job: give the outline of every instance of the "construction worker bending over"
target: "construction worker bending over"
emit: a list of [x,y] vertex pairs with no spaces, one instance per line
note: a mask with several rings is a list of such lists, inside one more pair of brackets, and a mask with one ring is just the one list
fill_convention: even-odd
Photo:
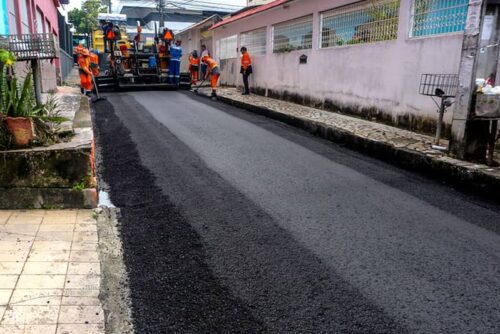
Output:
[[174,46],[173,44],[170,48],[170,53],[169,72],[168,76],[170,83],[175,84],[179,84],[180,80],[180,62],[182,54],[181,40],[177,40]]
[[207,71],[205,76],[205,80],[207,80],[209,75],[211,75],[211,82],[212,92],[211,96],[213,97],[217,97],[217,84],[220,74],[220,70],[217,63],[213,59],[208,56],[205,56],[202,60],[207,66]]
[[85,48],[83,44],[83,41],[80,41],[78,45],[78,46],[75,47],[73,51],[74,58],[74,62],[78,64],[79,63],[79,59],[83,56],[81,55]]
[[191,82],[194,86],[195,85],[197,84],[199,67],[200,61],[196,50],[195,50],[190,54],[189,61],[189,70],[191,74]]
[[88,50],[84,49],[81,54],[83,56],[78,60],[79,70],[81,90],[82,94],[89,95],[92,90],[92,73],[90,69],[90,55]]
[[90,68],[94,78],[99,76],[100,71],[99,68],[99,64],[98,51],[96,50],[91,50],[90,53],[89,60],[90,58]]
[[241,66],[240,73],[243,75],[244,91],[242,95],[248,95],[250,94],[249,85],[249,80],[248,82],[249,77],[253,72],[251,59],[246,47],[241,47],[240,51],[241,51],[242,55],[241,62]]

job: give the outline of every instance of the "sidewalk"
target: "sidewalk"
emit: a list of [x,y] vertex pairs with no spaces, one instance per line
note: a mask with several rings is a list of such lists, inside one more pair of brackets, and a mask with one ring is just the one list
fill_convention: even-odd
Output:
[[[458,160],[450,157],[444,153],[431,148],[433,137],[416,133],[379,123],[369,121],[345,115],[304,106],[297,104],[253,94],[248,96],[243,96],[234,88],[219,87],[218,92],[218,99],[222,101],[303,129],[309,132],[332,141],[341,143],[351,148],[376,157],[393,162],[406,168],[428,173],[443,180],[490,195],[498,195],[500,187],[500,168]],[[201,88],[198,93],[209,96],[211,88]],[[441,146],[448,146],[448,142],[442,139]]]
[[22,333],[53,334],[104,333],[104,315],[99,298],[101,269],[97,249],[97,226],[91,210],[32,210],[28,211],[0,211],[0,334]]

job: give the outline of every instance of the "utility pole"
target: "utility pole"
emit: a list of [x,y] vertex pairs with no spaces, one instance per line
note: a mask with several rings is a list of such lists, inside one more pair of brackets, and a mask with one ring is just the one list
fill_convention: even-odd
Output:
[[157,9],[160,15],[159,25],[160,27],[164,27],[164,16],[166,4],[166,0],[155,0]]

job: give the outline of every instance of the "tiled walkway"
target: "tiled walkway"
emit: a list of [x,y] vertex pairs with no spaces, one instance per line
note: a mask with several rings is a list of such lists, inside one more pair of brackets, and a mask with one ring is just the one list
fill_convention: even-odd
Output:
[[100,265],[97,250],[97,226],[91,210],[30,210],[28,211],[0,211],[0,334],[23,333],[51,334],[104,333],[104,314],[98,297],[100,282]]

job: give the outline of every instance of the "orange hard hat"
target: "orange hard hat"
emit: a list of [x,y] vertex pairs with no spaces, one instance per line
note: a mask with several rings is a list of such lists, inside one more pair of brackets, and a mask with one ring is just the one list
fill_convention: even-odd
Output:
[[202,61],[204,61],[205,62],[209,57],[210,56],[206,55],[202,57]]

